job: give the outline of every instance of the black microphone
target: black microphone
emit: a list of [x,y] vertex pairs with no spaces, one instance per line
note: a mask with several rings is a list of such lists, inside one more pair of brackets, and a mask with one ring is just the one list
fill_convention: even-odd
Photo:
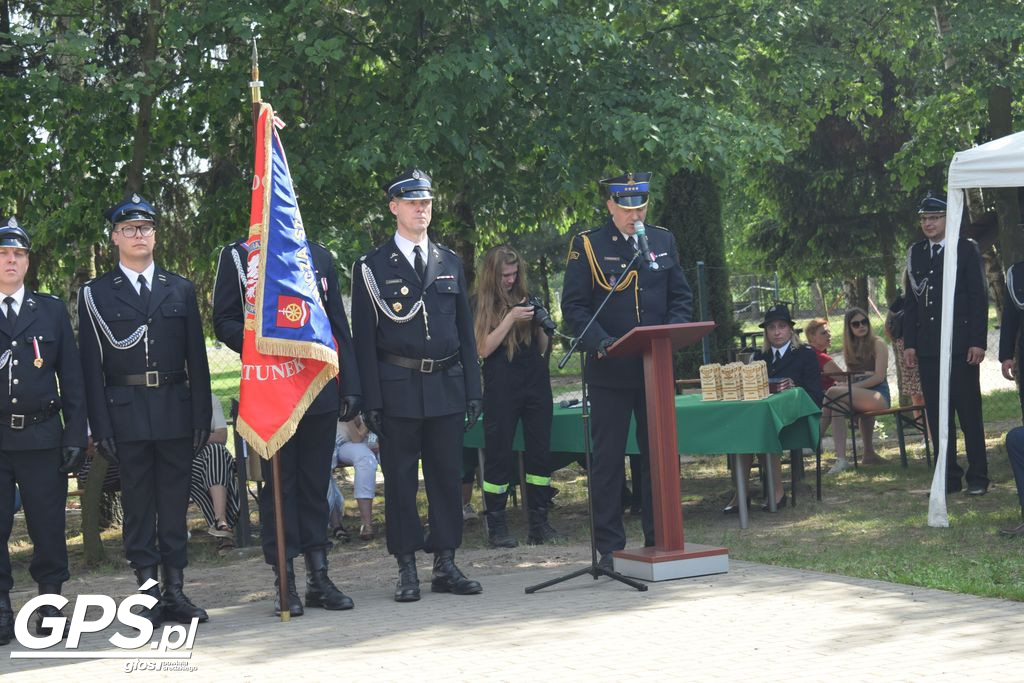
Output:
[[644,261],[650,270],[658,270],[659,266],[653,257],[646,237],[646,230],[643,222],[638,220],[634,223],[635,233],[639,250]]

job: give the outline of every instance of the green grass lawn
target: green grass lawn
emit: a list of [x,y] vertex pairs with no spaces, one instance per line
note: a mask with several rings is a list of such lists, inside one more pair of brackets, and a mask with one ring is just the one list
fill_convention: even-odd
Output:
[[[923,449],[913,446],[908,470],[900,468],[896,449],[881,449],[881,454],[893,461],[891,465],[865,467],[836,476],[823,475],[823,501],[815,501],[813,492],[800,494],[797,507],[788,506],[776,514],[762,512],[756,502],[752,506],[749,529],[739,530],[738,516],[721,514],[731,494],[732,482],[723,458],[704,458],[682,467],[681,490],[686,541],[728,547],[732,558],[987,596],[1024,600],[1024,539],[999,536],[997,528],[1015,526],[1021,518],[1012,476],[1000,438],[989,439],[990,474],[993,483],[989,493],[979,498],[954,493],[947,498],[950,528],[927,527],[928,496],[932,472],[924,464]],[[573,465],[555,474],[559,506],[551,512],[552,523],[578,543],[587,539],[583,474]],[[630,548],[641,544],[642,533],[639,516],[625,516]],[[513,512],[511,526],[521,539],[526,535],[525,513]],[[484,546],[482,534],[467,535],[466,545]],[[813,459],[807,459],[807,482],[813,486]],[[788,468],[783,469],[788,491]]]

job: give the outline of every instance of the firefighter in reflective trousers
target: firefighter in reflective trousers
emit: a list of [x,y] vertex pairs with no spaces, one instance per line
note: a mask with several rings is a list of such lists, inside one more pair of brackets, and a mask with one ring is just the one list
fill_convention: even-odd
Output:
[[485,457],[483,488],[489,544],[493,547],[516,547],[518,542],[508,529],[506,511],[509,486],[514,474],[513,440],[517,424],[522,420],[525,445],[524,472],[529,523],[528,543],[539,544],[553,540],[558,535],[548,521],[551,492],[550,442],[552,418],[552,394],[546,354],[554,325],[540,301],[528,297],[525,267],[516,251],[504,244],[488,250],[478,273],[478,288],[475,304],[475,329],[478,353],[483,360]]

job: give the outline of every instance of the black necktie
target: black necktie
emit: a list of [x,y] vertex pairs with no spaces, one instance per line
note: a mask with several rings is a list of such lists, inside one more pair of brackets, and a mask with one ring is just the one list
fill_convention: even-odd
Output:
[[781,354],[779,350],[775,350],[774,353],[774,363],[778,363],[779,362],[781,358]]
[[635,251],[638,249],[637,244],[636,237],[631,235],[628,239],[629,244],[631,248]]
[[421,282],[423,281],[425,272],[425,266],[422,254],[421,246],[417,245],[414,248],[414,268]]
[[3,300],[7,307],[6,310],[6,318],[10,329],[13,333],[17,319],[17,315],[13,307],[15,300],[12,296],[6,296]]
[[138,276],[139,290],[139,295],[143,305],[144,309],[148,310],[151,291],[147,285],[146,277],[141,274]]
[[931,256],[933,261],[938,258],[942,247],[940,244],[932,244],[932,251]]

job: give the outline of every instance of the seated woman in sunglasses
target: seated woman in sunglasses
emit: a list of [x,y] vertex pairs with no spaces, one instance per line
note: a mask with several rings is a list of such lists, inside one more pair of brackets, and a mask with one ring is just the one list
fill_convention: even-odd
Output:
[[[875,336],[866,313],[861,308],[851,308],[844,316],[844,358],[847,370],[851,375],[849,386],[842,380],[826,392],[828,398],[849,411],[851,399],[854,412],[864,412],[887,409],[891,402],[887,376],[889,350],[885,342]],[[875,418],[861,416],[859,420],[863,443],[862,464],[884,464],[884,460],[875,453],[872,442]],[[846,418],[834,412],[833,429],[837,459],[829,473],[837,473],[853,466],[846,458],[846,442],[837,435],[844,432],[842,424],[836,431],[836,425]]]

